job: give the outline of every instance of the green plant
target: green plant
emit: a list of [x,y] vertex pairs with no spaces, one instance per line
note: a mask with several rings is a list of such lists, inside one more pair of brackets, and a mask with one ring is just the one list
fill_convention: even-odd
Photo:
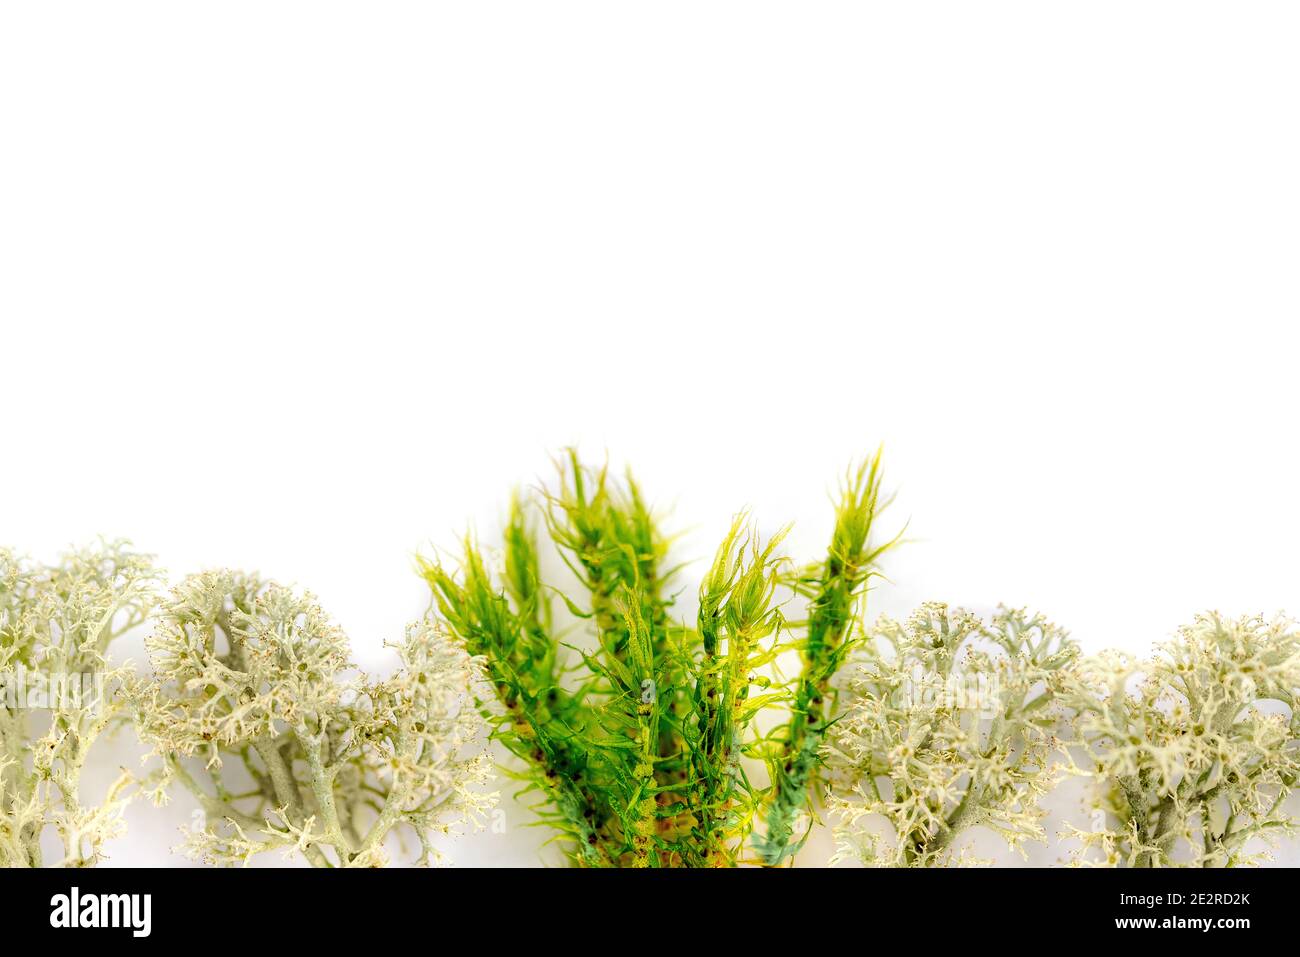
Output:
[[854,623],[865,614],[866,593],[871,579],[879,574],[877,564],[882,555],[899,542],[902,533],[880,544],[871,540],[876,517],[889,502],[881,499],[881,457],[879,451],[848,476],[839,499],[832,539],[824,559],[793,579],[794,590],[810,602],[799,648],[803,667],[794,685],[790,719],[766,744],[764,753],[772,786],[766,802],[766,831],[755,843],[761,858],[768,865],[780,864],[799,851],[811,827],[811,818],[803,824],[811,797],[819,791],[822,743],[835,711],[831,682],[845,660]]
[[1092,830],[1071,829],[1081,844],[1076,863],[1109,866],[1227,866],[1248,862],[1253,856],[1246,844],[1253,838],[1273,839],[1292,832],[1294,824],[1282,805],[1297,781],[1300,720],[1296,713],[1296,689],[1300,687],[1300,632],[1289,620],[1251,617],[1230,620],[1212,612],[1198,617],[1146,662],[1113,652],[1087,659],[1073,676],[1065,699],[1076,712],[1074,744],[1087,760],[1075,770],[1095,780],[1095,815]]
[[745,531],[742,515],[734,521],[700,587],[697,628],[700,644],[700,656],[689,655],[682,663],[693,684],[688,720],[681,730],[691,761],[690,790],[686,799],[694,820],[699,849],[685,859],[691,864],[731,864],[738,859],[765,795],[752,787],[741,758],[758,752],[748,733],[755,717],[766,707],[788,703],[789,691],[773,684],[764,672],[786,646],[777,640],[785,623],[774,601],[779,581],[776,549],[787,532],[783,530],[762,545],[753,530]]
[[0,866],[42,866],[41,837],[49,828],[58,833],[62,846],[62,866],[91,866],[102,860],[104,842],[120,834],[131,777],[123,771],[96,806],[86,806],[81,799],[81,776],[97,738],[124,714],[119,690],[127,668],[109,663],[110,643],[145,620],[152,604],[157,575],[149,557],[132,552],[124,542],[111,542],[66,554],[57,565],[47,566],[21,560],[8,550],[0,550]]
[[[1051,785],[1055,776],[1049,761],[1057,717],[1055,702],[1078,650],[1064,632],[1040,617],[1000,608],[988,624],[966,611],[931,602],[920,607],[905,624],[882,617],[868,640],[861,643],[845,673],[848,699],[844,716],[833,726],[823,750],[834,772],[829,806],[836,817],[837,859],[851,858],[876,866],[930,866],[960,859],[957,838],[975,825],[990,828],[1016,849],[1027,839],[1044,839],[1038,799]],[[883,841],[875,822],[885,824],[888,835]]]
[[132,691],[140,736],[163,762],[149,790],[161,803],[171,782],[178,781],[201,803],[204,820],[186,833],[185,853],[218,864],[247,863],[254,854],[274,849],[300,853],[314,866],[378,866],[386,862],[385,838],[399,826],[411,829],[421,844],[420,864],[438,858],[432,837],[466,822],[476,823],[494,799],[481,789],[490,772],[484,724],[469,699],[479,666],[430,619],[412,625],[396,648],[401,666],[391,678],[376,681],[354,673],[346,637],[311,597],[239,572],[219,571],[190,576],[174,590],[148,643],[155,677],[137,682]]
[[[519,761],[524,793],[538,793],[541,820],[555,828],[572,861],[585,866],[729,866],[745,860],[747,842],[773,792],[750,779],[752,758],[782,767],[781,753],[800,754],[822,726],[805,720],[809,711],[823,708],[810,689],[821,688],[842,660],[843,635],[881,550],[866,544],[879,499],[878,458],[855,475],[841,507],[831,556],[818,572],[810,641],[789,641],[780,607],[789,583],[804,587],[778,552],[784,531],[763,542],[744,514],[736,518],[701,583],[694,626],[672,620],[671,585],[679,570],[667,567],[668,543],[632,477],[619,482],[604,468],[586,468],[571,451],[561,463],[558,485],[530,502],[514,497],[504,539],[503,572],[493,576],[489,560],[475,541],[467,538],[457,567],[423,560],[422,573],[432,587],[440,613],[473,654],[482,656],[503,713],[495,718],[496,736]],[[530,506],[540,509],[550,538],[584,592],[578,601],[544,584]],[[797,734],[758,735],[754,722],[761,711],[798,705]],[[770,673],[778,655],[797,647],[804,653],[804,669],[797,683],[777,682]],[[555,621],[549,596],[556,594],[587,632],[586,641],[570,642]],[[809,784],[817,755],[802,755],[801,780]]]

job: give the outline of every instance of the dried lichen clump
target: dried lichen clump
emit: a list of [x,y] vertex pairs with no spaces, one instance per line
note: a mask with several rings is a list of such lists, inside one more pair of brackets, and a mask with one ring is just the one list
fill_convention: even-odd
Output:
[[1091,830],[1071,829],[1081,843],[1076,863],[1106,866],[1232,866],[1252,859],[1247,842],[1291,833],[1292,821],[1282,808],[1300,770],[1296,748],[1300,719],[1295,712],[1295,694],[1300,685],[1300,634],[1293,622],[1249,617],[1233,620],[1207,613],[1179,631],[1176,639],[1160,646],[1153,659],[1141,663],[1114,651],[1086,661],[1072,680],[1066,700],[1076,711],[1076,744],[1088,760],[1078,771],[1095,777],[1095,822]]
[[411,625],[397,649],[402,665],[393,677],[379,682],[354,673],[346,638],[310,596],[236,572],[223,571],[193,575],[176,588],[148,645],[156,677],[133,688],[139,734],[164,763],[150,791],[161,802],[171,781],[179,781],[197,797],[205,813],[203,823],[187,831],[186,853],[216,864],[244,863],[261,851],[299,852],[315,866],[376,866],[386,862],[384,838],[397,827],[411,828],[422,846],[421,864],[436,858],[432,837],[466,821],[476,822],[494,798],[481,789],[490,772],[482,720],[470,700],[477,664],[430,620]]
[[148,617],[157,576],[150,559],[129,550],[125,543],[114,542],[69,553],[57,565],[47,566],[22,561],[6,550],[0,550],[0,866],[42,866],[41,837],[51,827],[62,842],[62,859],[56,863],[68,866],[92,866],[102,859],[104,842],[120,833],[130,776],[123,772],[94,807],[81,803],[80,778],[97,737],[123,716],[119,691],[126,669],[113,666],[108,659],[109,644]]
[[904,624],[883,618],[846,667],[846,713],[831,729],[824,753],[833,770],[829,809],[837,820],[838,860],[848,858],[883,866],[934,866],[962,859],[955,841],[964,830],[979,825],[992,829],[1016,849],[1027,839],[1044,839],[1038,799],[1051,785],[1055,775],[1050,765],[1057,696],[1078,650],[1061,629],[1023,611],[999,609],[989,625],[967,612],[934,603],[924,605]]
[[[514,500],[505,536],[504,573],[496,577],[478,544],[468,540],[458,568],[427,561],[423,568],[442,615],[474,654],[482,656],[503,712],[496,720],[496,736],[521,762],[525,790],[539,793],[538,811],[563,837],[571,860],[584,866],[726,866],[746,861],[746,844],[766,806],[769,832],[759,844],[761,862],[784,861],[800,844],[791,838],[817,767],[816,745],[825,727],[824,685],[843,659],[844,638],[881,549],[867,542],[878,499],[878,463],[875,459],[849,483],[829,559],[801,577],[790,576],[778,548],[784,533],[762,541],[743,515],[736,519],[699,588],[699,609],[693,625],[674,621],[667,541],[634,481],[583,466],[572,452],[561,464],[559,485],[532,503]],[[527,516],[530,503],[542,512],[549,537],[583,589],[575,600],[541,581],[538,538]],[[787,628],[780,609],[791,582],[813,598],[807,638]],[[550,598],[559,593],[569,611],[587,625],[586,641],[569,639],[553,618]],[[769,667],[784,650],[803,652],[803,670],[791,683],[776,680]],[[790,708],[793,720],[764,737],[753,726],[762,710]],[[775,774],[770,788],[750,781],[746,758],[764,761]]]

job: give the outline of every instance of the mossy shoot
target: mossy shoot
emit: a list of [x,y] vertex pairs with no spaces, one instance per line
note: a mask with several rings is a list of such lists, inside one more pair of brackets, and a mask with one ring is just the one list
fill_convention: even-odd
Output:
[[[440,613],[471,654],[482,659],[497,702],[483,708],[495,725],[495,735],[518,760],[513,770],[572,861],[583,866],[718,867],[743,863],[778,864],[790,860],[808,833],[822,769],[821,747],[831,713],[832,679],[844,661],[879,559],[898,539],[875,540],[874,525],[883,505],[879,454],[850,473],[840,496],[831,543],[822,559],[800,568],[782,551],[785,530],[764,538],[746,513],[737,514],[698,584],[697,612],[689,622],[679,615],[675,599],[684,588],[665,533],[635,479],[583,464],[572,451],[559,461],[556,481],[536,494],[513,496],[498,562],[470,536],[453,560],[420,561]],[[576,583],[566,590],[543,578],[542,549],[552,546]],[[786,613],[801,601],[808,607],[805,620],[791,620]],[[556,601],[579,627],[557,625]],[[795,673],[782,676],[782,655],[798,661]],[[775,715],[775,728],[762,733],[758,718]]]

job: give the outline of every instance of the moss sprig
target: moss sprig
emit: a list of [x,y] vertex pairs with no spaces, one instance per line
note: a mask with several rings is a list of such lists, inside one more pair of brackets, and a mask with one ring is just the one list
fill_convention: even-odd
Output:
[[754,826],[763,792],[752,785],[741,759],[754,751],[747,733],[757,715],[765,708],[787,702],[789,693],[764,675],[784,646],[777,640],[786,624],[776,600],[783,561],[777,550],[789,529],[783,530],[763,543],[742,513],[734,521],[700,587],[697,629],[701,653],[687,661],[684,669],[694,677],[691,719],[683,724],[683,741],[690,755],[690,797],[696,840],[691,849],[691,864],[734,863]]
[[766,829],[755,842],[762,861],[771,866],[786,861],[800,849],[812,824],[808,812],[810,799],[818,792],[822,742],[833,715],[832,680],[845,660],[854,623],[866,612],[863,607],[870,581],[879,574],[879,559],[900,541],[902,532],[880,543],[872,539],[877,516],[889,503],[882,495],[881,454],[879,450],[846,477],[837,507],[833,535],[825,557],[792,581],[793,589],[810,601],[800,649],[802,667],[795,683],[789,721],[772,738],[765,755],[772,784],[765,811]]
[[[441,614],[474,654],[482,655],[502,713],[494,719],[496,736],[520,761],[524,792],[539,794],[538,812],[556,831],[573,862],[588,866],[726,866],[741,860],[760,805],[761,791],[750,783],[743,766],[755,743],[749,728],[761,708],[789,698],[785,688],[762,689],[762,671],[783,648],[779,598],[782,562],[777,550],[784,533],[763,543],[743,515],[737,518],[701,587],[699,615],[694,627],[672,621],[674,569],[666,566],[669,541],[631,476],[618,481],[604,467],[588,468],[571,452],[561,459],[557,483],[532,500],[557,551],[577,580],[581,595],[572,597],[541,582],[537,533],[523,498],[515,497],[505,531],[503,574],[489,574],[490,561],[473,539],[466,539],[456,566],[426,559],[421,565]],[[584,642],[556,631],[545,596],[555,593],[588,633]]]

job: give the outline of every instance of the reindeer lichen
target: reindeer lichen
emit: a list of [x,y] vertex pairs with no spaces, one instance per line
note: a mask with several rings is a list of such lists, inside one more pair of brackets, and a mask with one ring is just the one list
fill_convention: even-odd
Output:
[[921,606],[905,624],[884,618],[855,652],[843,678],[847,694],[845,715],[833,725],[823,750],[832,769],[834,788],[828,804],[837,821],[837,858],[884,866],[932,866],[963,860],[956,840],[966,830],[979,824],[997,833],[1013,848],[1044,837],[1038,798],[1051,786],[1056,700],[1077,650],[1064,632],[1040,617],[1000,608],[990,623],[937,602]]
[[1231,619],[1212,613],[1200,615],[1145,662],[1112,651],[1086,660],[1071,677],[1065,699],[1076,713],[1074,744],[1085,760],[1073,769],[1094,779],[1094,825],[1090,830],[1070,829],[1081,845],[1075,863],[1105,866],[1228,866],[1251,862],[1257,851],[1247,845],[1254,837],[1267,841],[1293,832],[1293,820],[1283,807],[1300,771],[1300,718],[1296,712],[1296,692],[1300,685],[1300,632],[1291,620],[1254,617]]
[[131,551],[124,542],[111,542],[69,553],[51,567],[26,561],[0,549],[0,866],[42,866],[41,838],[49,830],[56,832],[62,846],[62,866],[91,866],[103,859],[105,842],[123,832],[122,815],[128,799],[132,776],[123,771],[95,806],[82,803],[81,776],[97,738],[124,715],[120,690],[127,669],[109,661],[110,644],[146,619],[153,600],[157,574],[149,558]]
[[355,672],[345,634],[324,614],[313,597],[239,572],[221,571],[193,575],[182,582],[160,611],[158,626],[147,642],[155,675],[132,688],[139,734],[163,763],[150,792],[162,802],[172,781],[181,783],[201,803],[204,821],[187,832],[184,852],[214,864],[245,864],[257,853],[274,850],[300,854],[314,866],[380,866],[387,861],[386,837],[396,829],[410,829],[421,844],[420,864],[438,859],[433,837],[465,822],[477,823],[494,798],[482,789],[490,773],[483,722],[471,699],[479,665],[431,619],[412,624],[396,648],[401,665],[392,677],[378,681]]

